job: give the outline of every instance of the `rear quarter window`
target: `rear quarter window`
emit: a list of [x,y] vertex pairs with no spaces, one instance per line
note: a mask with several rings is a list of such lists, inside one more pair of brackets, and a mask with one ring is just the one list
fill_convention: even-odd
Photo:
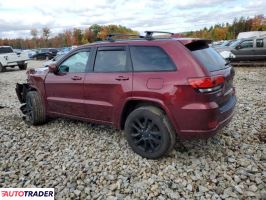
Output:
[[170,58],[162,48],[154,46],[131,46],[130,49],[131,57],[134,71],[138,72],[153,71],[172,71],[176,69],[176,68],[174,64]]
[[215,50],[211,47],[210,48],[207,44],[194,42],[187,45],[186,46],[191,52],[198,61],[209,71],[217,71],[226,68],[226,62],[220,54]]

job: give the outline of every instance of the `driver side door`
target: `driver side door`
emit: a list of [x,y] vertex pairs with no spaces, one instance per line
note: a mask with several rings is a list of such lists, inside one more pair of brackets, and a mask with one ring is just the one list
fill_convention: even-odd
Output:
[[72,54],[58,64],[58,68],[56,73],[48,73],[45,82],[45,86],[47,101],[47,111],[51,114],[73,116],[80,117],[84,117],[84,81],[85,74],[87,70],[90,57],[90,49],[83,49],[72,53]]
[[233,54],[236,55],[236,59],[234,60],[244,61],[248,60],[253,59],[254,55],[253,52],[254,48],[253,45],[254,41],[252,40],[246,40],[242,42],[240,43],[242,44],[238,45],[237,49],[233,50],[232,51]]

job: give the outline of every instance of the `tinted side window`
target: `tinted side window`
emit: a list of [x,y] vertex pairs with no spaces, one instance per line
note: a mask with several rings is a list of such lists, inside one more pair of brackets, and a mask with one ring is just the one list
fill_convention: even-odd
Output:
[[59,67],[59,71],[62,72],[77,73],[81,73],[85,72],[86,68],[90,53],[89,51],[82,51],[84,52],[79,52],[71,56],[64,61]]
[[129,71],[126,61],[127,56],[126,55],[126,50],[122,49],[118,49],[114,50],[110,49],[105,49],[107,50],[98,50],[97,52],[94,69],[95,72],[118,72]]
[[9,47],[0,47],[0,54],[9,53],[13,53],[13,50]]
[[144,46],[132,46],[134,47],[130,47],[131,56],[133,64],[134,71],[171,71],[176,69],[175,65],[174,64],[167,54],[159,47],[148,46],[142,47]]
[[240,45],[240,47],[241,49],[246,48],[252,48],[253,46],[253,40],[249,40],[242,42]]
[[257,39],[256,42],[256,47],[261,48],[264,46],[263,39]]

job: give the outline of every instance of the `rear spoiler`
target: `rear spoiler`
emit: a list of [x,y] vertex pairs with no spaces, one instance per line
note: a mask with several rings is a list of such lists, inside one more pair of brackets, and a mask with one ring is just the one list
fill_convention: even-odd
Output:
[[212,43],[212,40],[207,39],[193,38],[186,38],[182,39],[183,38],[177,40],[184,45],[185,46],[186,46],[192,43],[204,44],[208,44]]
[[179,40],[179,42],[189,49],[191,51],[199,50],[202,49],[209,48],[209,44],[213,41],[212,40],[204,39],[197,39],[191,38],[193,39],[189,39]]

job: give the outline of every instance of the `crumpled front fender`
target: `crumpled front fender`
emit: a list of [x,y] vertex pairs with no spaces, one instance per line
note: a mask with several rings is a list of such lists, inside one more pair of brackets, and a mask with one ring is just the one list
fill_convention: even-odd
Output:
[[26,103],[26,97],[27,93],[30,89],[30,86],[26,83],[21,84],[17,83],[16,86],[16,90],[15,88],[17,96],[21,104],[22,103]]

